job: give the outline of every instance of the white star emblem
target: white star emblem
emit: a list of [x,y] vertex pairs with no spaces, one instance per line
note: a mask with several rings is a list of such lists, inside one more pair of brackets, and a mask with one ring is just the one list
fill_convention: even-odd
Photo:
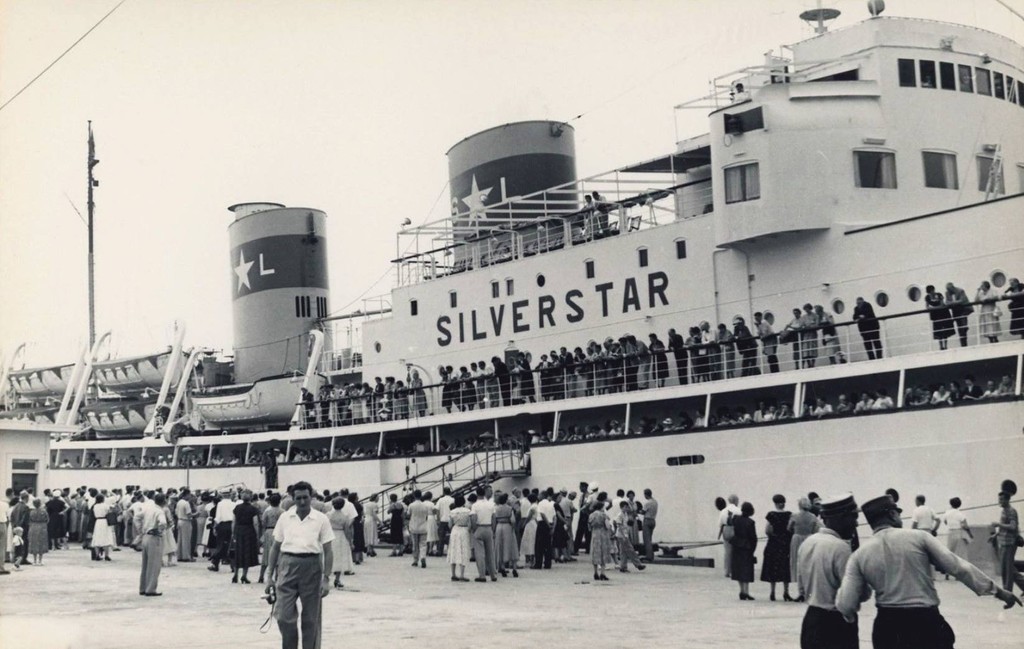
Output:
[[244,251],[240,249],[240,260],[238,265],[233,269],[238,279],[237,291],[240,291],[243,285],[251,291],[251,285],[249,279],[249,271],[255,262],[247,262],[244,258]]
[[462,202],[466,204],[470,209],[470,217],[474,218],[484,211],[484,203],[489,194],[492,190],[493,186],[483,190],[479,189],[474,173],[472,178],[471,191],[468,196],[461,198]]

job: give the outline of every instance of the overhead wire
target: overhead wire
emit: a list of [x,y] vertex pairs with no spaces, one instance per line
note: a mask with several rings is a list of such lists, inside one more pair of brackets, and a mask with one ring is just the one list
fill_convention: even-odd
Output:
[[47,66],[0,106],[0,112],[5,108],[59,62],[65,56],[96,29],[120,7],[128,0],[122,0],[103,16]]

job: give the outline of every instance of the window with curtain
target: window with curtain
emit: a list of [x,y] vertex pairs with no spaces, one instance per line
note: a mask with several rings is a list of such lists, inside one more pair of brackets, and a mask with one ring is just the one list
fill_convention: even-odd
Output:
[[897,188],[896,175],[895,155],[891,152],[869,151],[855,151],[855,186],[862,188],[880,188],[893,189]]
[[926,151],[922,153],[925,179],[925,186],[931,188],[958,189],[958,178],[955,154],[938,152],[930,152]]
[[[988,185],[989,177],[992,168],[993,160],[992,156],[977,156],[978,178],[978,190],[986,193]],[[1002,173],[999,173],[994,188],[996,194],[1005,194],[1004,178]]]
[[754,200],[760,198],[759,163],[749,163],[725,168],[725,183],[726,203],[733,203]]

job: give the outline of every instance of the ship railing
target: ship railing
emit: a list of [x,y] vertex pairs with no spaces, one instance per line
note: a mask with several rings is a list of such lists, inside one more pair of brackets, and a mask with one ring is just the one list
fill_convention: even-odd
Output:
[[[326,387],[317,400],[306,403],[302,425],[305,429],[422,419],[436,415],[517,405],[526,403],[586,397],[732,379],[752,375],[797,371],[817,366],[869,362],[879,358],[929,352],[962,346],[955,321],[934,325],[929,308],[902,313],[800,328],[798,324],[780,326],[771,335],[737,337],[731,330],[718,336],[708,322],[708,340],[694,336],[642,347],[628,336],[591,343],[581,357],[550,359],[545,352],[528,359],[526,352],[509,353],[507,367],[496,374],[494,367],[440,376],[437,383],[425,384],[408,374],[405,381],[383,382],[378,389],[359,392],[357,386]],[[1024,337],[1024,294],[1011,303],[1009,295],[994,301],[969,303],[974,312],[966,316],[966,345],[972,346],[1004,343]],[[989,316],[996,308],[1003,314],[997,321],[1000,333],[992,343],[985,333],[993,331]],[[940,343],[934,332],[954,331]]]
[[520,196],[506,197],[502,188],[501,200],[479,212],[454,212],[451,217],[399,232],[396,246],[397,284],[403,286],[501,263],[653,227],[681,218],[702,215],[711,212],[710,180],[679,182],[683,170],[672,169],[674,157],[669,155],[667,166],[654,171],[631,171],[625,168]]

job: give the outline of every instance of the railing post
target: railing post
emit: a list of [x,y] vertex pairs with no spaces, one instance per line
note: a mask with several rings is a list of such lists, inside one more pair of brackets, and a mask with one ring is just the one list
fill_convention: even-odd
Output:
[[896,407],[898,409],[903,408],[904,404],[904,395],[906,380],[906,369],[901,368],[898,375],[899,376],[897,392]]
[[1016,361],[1016,374],[1014,394],[1019,397],[1022,393],[1022,373],[1024,373],[1024,356],[1018,354]]

